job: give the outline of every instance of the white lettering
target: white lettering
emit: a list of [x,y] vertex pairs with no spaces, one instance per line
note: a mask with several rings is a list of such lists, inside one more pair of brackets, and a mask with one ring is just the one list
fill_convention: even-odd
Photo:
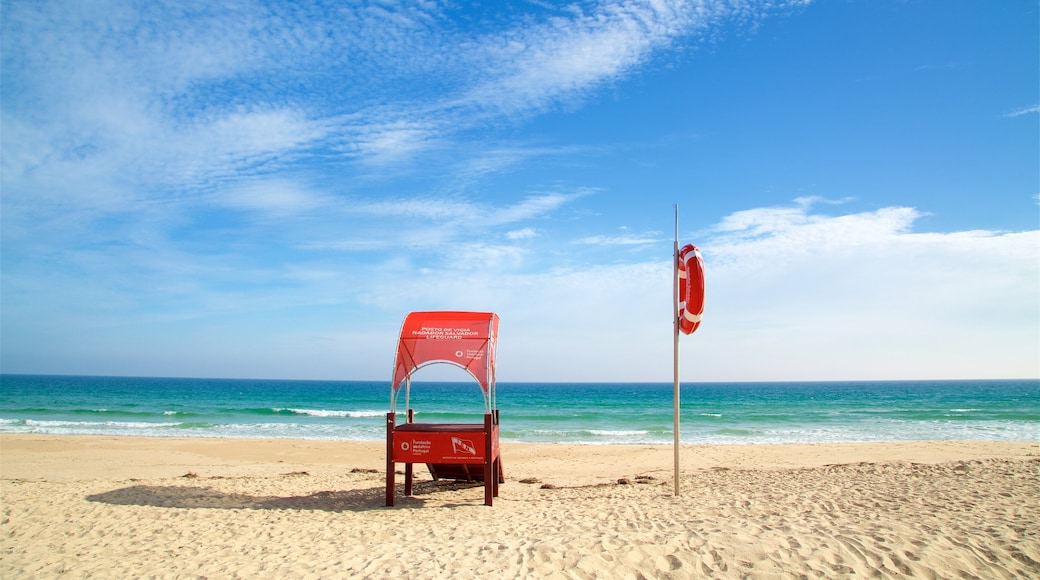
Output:
[[429,454],[432,446],[432,442],[428,440],[412,440],[411,442],[412,454],[417,455],[422,455]]

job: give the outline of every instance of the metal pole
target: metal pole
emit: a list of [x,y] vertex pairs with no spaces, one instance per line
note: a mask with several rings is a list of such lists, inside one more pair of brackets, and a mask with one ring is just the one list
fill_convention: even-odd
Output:
[[679,288],[678,265],[679,254],[678,231],[678,208],[676,203],[674,207],[675,233],[673,248],[673,394],[673,431],[674,495],[678,497],[680,488],[679,484],[680,440],[680,390],[679,367]]

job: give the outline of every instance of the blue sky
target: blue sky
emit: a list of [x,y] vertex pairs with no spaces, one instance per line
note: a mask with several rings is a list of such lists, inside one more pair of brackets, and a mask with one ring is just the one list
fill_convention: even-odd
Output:
[[707,301],[703,325],[681,343],[683,381],[1040,377],[1040,34],[1037,2],[979,0],[506,2],[392,1],[257,3],[2,0],[2,305],[0,362],[3,372],[389,380],[397,331],[409,310],[493,310],[501,316],[500,381],[670,381],[672,372],[671,273],[674,203],[679,205],[679,241],[698,244],[706,260]]

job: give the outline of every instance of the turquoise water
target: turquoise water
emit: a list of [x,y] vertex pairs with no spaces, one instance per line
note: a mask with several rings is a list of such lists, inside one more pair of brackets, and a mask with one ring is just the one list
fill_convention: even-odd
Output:
[[[389,382],[376,381],[299,381],[0,375],[0,433],[185,437],[282,438],[341,440],[384,440],[385,414],[389,407]],[[786,443],[927,440],[1040,441],[1040,380],[988,380],[968,381],[737,383],[687,383],[682,385],[681,442],[693,444]],[[673,396],[671,383],[499,383],[497,393],[504,441],[601,444],[668,444],[672,442]],[[484,400],[476,383],[414,382],[410,401],[418,420],[429,422],[479,422]],[[398,401],[400,413],[404,406],[403,395]]]

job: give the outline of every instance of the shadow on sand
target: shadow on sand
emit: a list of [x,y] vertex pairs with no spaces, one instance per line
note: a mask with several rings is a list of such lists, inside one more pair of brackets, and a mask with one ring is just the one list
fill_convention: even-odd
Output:
[[[128,505],[191,509],[310,510],[335,512],[383,509],[396,509],[385,506],[385,486],[341,491],[322,491],[300,496],[259,496],[221,491],[207,486],[187,485],[135,485],[87,496],[87,501],[117,505]],[[424,501],[421,496],[439,492],[476,487],[484,488],[482,483],[450,483],[429,481],[415,483],[412,497],[405,496],[401,485],[395,495],[396,508],[408,508],[423,507]]]

